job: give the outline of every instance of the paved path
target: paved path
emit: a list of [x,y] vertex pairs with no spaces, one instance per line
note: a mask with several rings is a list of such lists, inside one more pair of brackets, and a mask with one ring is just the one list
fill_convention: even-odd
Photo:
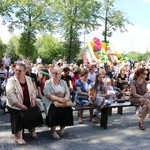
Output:
[[77,119],[77,112],[74,112],[74,126],[67,128],[63,138],[60,140],[54,140],[51,138],[51,134],[48,128],[44,126],[37,128],[37,133],[39,138],[37,140],[33,140],[30,135],[26,130],[25,138],[28,144],[25,146],[19,146],[15,144],[13,137],[11,133],[9,118],[9,114],[7,113],[4,115],[0,109],[0,150],[85,150],[141,150],[150,150],[150,119],[148,118],[146,119],[145,124],[147,128],[145,132],[138,129],[138,117],[134,113],[134,107],[131,108],[125,108],[122,116],[116,114],[116,109],[113,109],[113,115],[109,117],[109,122],[107,131],[99,127],[99,123],[95,124],[90,122],[88,117],[90,112],[86,111],[84,113],[84,124],[78,124]]

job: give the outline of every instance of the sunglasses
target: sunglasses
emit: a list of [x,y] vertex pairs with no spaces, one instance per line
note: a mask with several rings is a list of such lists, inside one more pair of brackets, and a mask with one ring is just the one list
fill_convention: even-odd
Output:
[[22,70],[17,69],[14,71],[18,72],[22,72]]

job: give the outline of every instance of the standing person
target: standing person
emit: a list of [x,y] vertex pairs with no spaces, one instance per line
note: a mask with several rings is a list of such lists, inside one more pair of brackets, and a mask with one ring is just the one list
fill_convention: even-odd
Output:
[[31,134],[33,138],[37,138],[37,135],[35,131],[35,127],[39,126],[39,125],[43,124],[43,121],[41,113],[36,105],[35,100],[36,102],[36,92],[33,85],[31,78],[25,75],[25,73],[26,69],[25,64],[17,64],[15,70],[15,74],[14,76],[9,78],[7,83],[6,86],[7,104],[8,111],[10,112],[11,121],[12,133],[13,134],[15,134],[15,140],[17,144],[21,145],[25,145],[26,143],[22,136],[22,130],[25,128],[29,129],[29,131]]
[[2,61],[6,68],[7,72],[9,71],[9,67],[11,63],[11,60],[9,56],[7,55],[5,55],[2,60]]
[[141,69],[138,69],[135,73],[134,79],[132,83],[131,84],[130,88],[131,92],[130,99],[131,103],[137,107],[138,106],[142,106],[142,112],[141,117],[139,121],[139,127],[141,130],[145,130],[144,121],[144,120],[146,116],[150,111],[150,101],[149,99],[144,97],[144,96],[147,92],[148,91],[147,87],[147,83],[145,79],[146,77],[147,71],[143,68],[139,68]]
[[[45,83],[44,89],[43,91],[46,99],[45,100],[45,105],[46,105],[48,110],[47,119],[47,123],[48,127],[51,127],[52,134],[52,138],[58,140],[63,136],[65,129],[66,126],[70,126],[73,125],[73,115],[72,108],[70,107],[56,107],[54,104],[55,101],[62,103],[63,103],[64,106],[70,98],[70,94],[69,89],[66,83],[66,81],[62,80],[61,79],[61,69],[59,68],[54,68],[53,70],[52,77],[48,80]],[[58,132],[57,134],[56,127],[56,126],[60,126],[59,134]]]

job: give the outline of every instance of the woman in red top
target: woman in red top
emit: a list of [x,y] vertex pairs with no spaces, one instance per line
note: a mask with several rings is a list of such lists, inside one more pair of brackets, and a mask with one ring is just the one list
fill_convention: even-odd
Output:
[[26,68],[24,64],[17,64],[15,70],[15,75],[9,78],[7,83],[6,86],[7,104],[8,111],[10,112],[11,121],[12,133],[13,134],[15,134],[15,140],[17,144],[21,145],[25,145],[26,143],[22,136],[22,131],[24,128],[29,129],[30,132],[33,138],[37,138],[37,134],[35,132],[35,127],[39,126],[39,125],[43,124],[43,121],[41,113],[39,109],[36,105],[36,91],[34,88],[33,83],[31,78],[25,75]]

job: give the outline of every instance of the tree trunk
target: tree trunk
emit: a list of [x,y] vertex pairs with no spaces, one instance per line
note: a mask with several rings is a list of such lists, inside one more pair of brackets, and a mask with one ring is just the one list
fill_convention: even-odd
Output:
[[29,11],[28,18],[29,16],[28,20],[29,18],[28,23],[27,36],[27,42],[28,44],[26,52],[26,58],[27,58],[30,51],[31,37],[31,24],[32,26],[31,21],[31,9],[29,6]]
[[106,10],[105,23],[105,31],[104,38],[104,42],[107,43],[107,20],[108,22],[107,18],[108,20],[107,16],[107,12]]
[[70,30],[70,36],[69,34],[70,38],[69,41],[69,45],[68,49],[69,47],[68,52],[68,63],[72,62],[71,61],[72,51],[72,41],[73,37],[72,39],[73,35],[72,36],[73,32],[72,29],[73,31],[73,27],[71,23]]

